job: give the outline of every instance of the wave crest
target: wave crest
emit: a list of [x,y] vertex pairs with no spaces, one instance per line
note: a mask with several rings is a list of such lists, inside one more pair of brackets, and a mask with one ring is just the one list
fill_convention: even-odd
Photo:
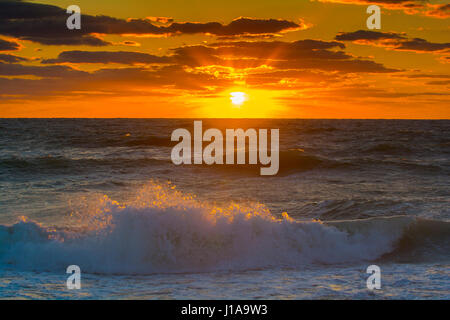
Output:
[[34,222],[23,221],[11,226],[0,226],[0,265],[42,271],[64,270],[70,264],[78,264],[83,272],[100,273],[135,274],[197,272],[224,270],[241,270],[274,267],[298,267],[310,263],[329,264],[375,260],[393,251],[415,218],[403,217],[334,222],[309,221],[305,222],[296,221],[283,212],[282,218],[277,218],[261,204],[242,206],[232,203],[227,206],[218,206],[200,201],[193,196],[183,194],[170,185],[159,185],[151,182],[134,200],[123,205],[105,197],[93,212],[77,215],[81,222],[77,225],[83,229],[57,230],[44,227]]

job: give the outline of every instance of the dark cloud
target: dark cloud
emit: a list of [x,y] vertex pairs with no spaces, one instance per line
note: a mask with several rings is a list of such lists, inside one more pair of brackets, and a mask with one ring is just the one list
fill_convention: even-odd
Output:
[[306,40],[292,42],[283,42],[279,41],[267,42],[262,41],[258,42],[228,42],[214,43],[208,46],[204,45],[188,46],[174,49],[174,61],[180,64],[195,67],[209,66],[213,65],[237,68],[237,69],[254,68],[265,66],[281,69],[313,69],[329,71],[336,71],[352,73],[357,72],[394,72],[398,70],[387,68],[382,65],[369,60],[358,59],[342,51],[333,51],[332,49],[346,47],[342,43],[334,41]]
[[375,40],[396,39],[404,39],[404,36],[397,33],[389,32],[383,32],[364,30],[359,30],[354,32],[341,32],[336,35],[335,39],[341,41],[346,41],[369,40]]
[[52,37],[30,36],[24,36],[20,38],[23,40],[27,40],[35,42],[46,45],[77,45],[94,46],[98,47],[99,46],[106,46],[111,44],[111,43],[103,40],[95,36],[87,35],[79,36],[75,35],[70,37],[58,37],[50,38]]
[[64,10],[60,8],[52,5],[19,1],[9,0],[5,0],[0,2],[0,19],[4,20],[15,19],[40,19],[57,16],[59,14]]
[[99,51],[62,51],[56,59],[49,59],[41,61],[43,64],[62,63],[68,62],[69,63],[109,63],[132,64],[136,64],[141,63],[145,64],[164,63],[169,63],[171,58],[157,56],[149,54],[138,52],[119,51],[115,52]]
[[425,74],[421,73],[419,74],[412,74],[402,75],[398,75],[399,77],[416,78],[431,78],[446,79],[450,79],[450,74]]
[[10,54],[0,54],[0,61],[6,62],[8,63],[12,63],[28,61],[29,59]]
[[376,4],[390,6],[410,6],[416,4],[416,5],[420,5],[426,2],[425,0],[321,0],[321,2],[335,2],[339,3],[358,4]]
[[428,42],[427,40],[419,38],[415,38],[410,40],[405,41],[401,41],[398,46],[396,46],[395,50],[421,51],[440,51],[448,49],[450,49],[450,43],[436,43]]
[[374,4],[384,6],[388,8],[395,9],[393,8],[414,7],[422,7],[426,1],[422,0],[319,0],[322,2],[328,2],[348,4],[354,4],[361,5]]
[[450,80],[442,80],[438,81],[432,81],[426,83],[429,85],[450,85]]
[[358,30],[354,32],[343,32],[338,34],[334,39],[345,41],[353,41],[359,43],[369,44],[387,47],[396,50],[423,52],[445,51],[450,49],[450,43],[435,43],[419,38],[414,38],[410,39],[402,35],[395,33],[388,33],[373,31]]
[[[253,35],[262,34],[274,34],[286,31],[293,30],[297,30],[306,27],[302,24],[298,24],[290,21],[273,19],[258,19],[244,18],[240,18],[233,21],[227,25],[221,25],[217,28],[218,29],[214,28],[210,31],[202,31],[207,32],[217,35],[222,36],[229,36],[245,34]],[[187,24],[178,24],[178,28],[183,32]],[[176,23],[171,26],[177,25]]]
[[295,79],[299,79],[310,82],[314,82],[327,80],[333,80],[337,78],[337,74],[332,74],[318,71],[300,70],[280,70],[278,71],[274,71],[255,73],[250,74],[247,79],[268,79],[271,81],[277,82],[281,79],[291,78]]
[[439,5],[430,4],[428,0],[318,0],[324,2],[340,3],[344,4],[363,5],[369,5],[373,4],[378,5],[386,9],[393,10],[401,10],[407,14],[415,14],[427,16],[435,18],[447,18],[450,14],[449,9],[447,4],[437,4]]
[[292,42],[273,41],[245,42],[223,42],[211,44],[210,47],[214,47],[218,55],[224,56],[239,57],[249,57],[267,59],[269,56],[273,59],[285,60],[292,59],[297,59],[303,55],[310,55],[314,53],[315,57],[319,58],[334,59],[344,59],[348,57],[342,52],[328,51],[327,49],[339,48],[344,50],[345,46],[343,43],[334,41],[326,41],[306,39]]
[[311,59],[309,60],[283,61],[275,63],[274,65],[279,68],[290,69],[303,69],[301,68],[312,69],[330,71],[336,71],[346,73],[385,73],[396,72],[400,70],[385,67],[381,64],[370,60],[355,59],[343,60],[337,62],[332,60],[325,60]]
[[[425,79],[427,80],[426,84],[429,85],[449,85],[450,83],[450,74],[430,74],[420,73],[416,73],[414,74],[409,74],[397,75],[398,77],[402,77],[412,79],[418,79],[420,80]],[[436,79],[438,80],[428,81],[431,79]]]
[[88,74],[85,72],[76,70],[72,68],[65,66],[61,66],[57,65],[53,66],[27,66],[19,64],[13,63],[6,63],[0,62],[0,75],[7,76],[16,76],[31,75],[41,77],[49,77],[62,78],[70,76],[78,76]]
[[0,4],[0,34],[16,37],[20,39],[32,41],[48,45],[79,45],[102,46],[110,44],[92,35],[85,30],[69,30],[66,26],[66,20],[68,16],[65,9],[50,5],[17,1],[2,1]]
[[213,75],[202,73],[192,73],[179,66],[170,66],[154,68],[133,67],[127,68],[105,68],[90,72],[78,71],[66,66],[25,66],[17,64],[4,64],[0,62],[0,75],[14,76],[33,75],[43,79],[28,79],[16,78],[10,79],[0,77],[0,96],[18,95],[17,99],[21,99],[59,95],[68,96],[82,94],[117,96],[132,96],[146,94],[150,95],[152,90],[158,91],[171,89],[213,93],[210,88],[223,89],[233,84],[232,80],[218,78]]
[[20,45],[16,42],[9,41],[2,39],[0,39],[0,51],[7,51],[18,50],[20,47]]
[[[106,33],[119,33],[123,34],[132,33],[139,33],[159,35],[162,34],[191,34],[206,33],[218,36],[254,35],[275,34],[283,32],[301,29],[306,27],[303,22],[297,23],[285,20],[271,19],[258,19],[242,17],[232,21],[231,23],[224,25],[218,22],[198,23],[190,22],[178,23],[174,22],[167,26],[158,27],[151,24],[151,20],[136,19],[132,19],[128,21],[128,30],[115,30]],[[117,27],[127,28],[118,24]],[[146,30],[146,24],[150,29]],[[136,28],[137,25],[141,28]]]
[[306,27],[303,22],[297,23],[285,20],[267,19],[239,18],[226,25],[216,22],[201,23],[189,22],[179,23],[167,21],[168,25],[154,25],[162,20],[155,21],[154,18],[144,19],[131,19],[125,20],[107,16],[81,15],[81,30],[69,30],[66,26],[66,20],[68,16],[65,9],[56,6],[17,1],[1,1],[0,6],[0,34],[11,36],[48,45],[80,45],[103,46],[110,44],[92,34],[125,34],[148,35],[171,35],[204,33],[219,36],[254,35],[276,34],[288,31],[302,29]]
[[445,19],[450,17],[450,4],[431,4],[429,0],[318,0],[324,2],[340,3],[344,4],[365,5],[369,5],[373,4],[378,5],[384,8],[392,10],[401,10],[408,14],[415,14],[434,18]]
[[402,91],[401,89],[391,88],[371,87],[366,84],[356,84],[352,85],[350,84],[345,87],[338,87],[328,88],[319,92],[315,91],[315,96],[311,99],[323,99],[328,100],[333,99],[337,101],[344,97],[345,100],[354,99],[364,99],[364,100],[373,98],[388,99],[399,99],[412,97],[435,96],[440,97],[449,96],[448,92],[437,92],[417,90],[413,92],[407,91]]
[[199,66],[218,65],[228,66],[238,68],[253,68],[264,64],[271,65],[276,61],[291,60],[296,60],[305,58],[339,60],[350,58],[350,56],[341,51],[333,51],[325,49],[338,48],[345,48],[344,44],[334,41],[329,42],[317,40],[301,40],[293,42],[272,41],[268,42],[264,41],[248,42],[244,41],[234,42],[224,42],[214,43],[207,46],[203,45],[187,46],[173,49],[174,55],[174,60],[181,64],[193,67]]
[[183,67],[172,65],[152,69],[140,68],[123,68],[119,69],[113,68],[101,69],[91,74],[91,77],[104,84],[123,86],[124,82],[138,86],[150,86],[156,88],[165,88],[170,87],[183,90],[199,90],[197,91],[207,90],[206,87],[225,87],[232,84],[231,80],[219,78],[211,74],[198,72],[196,73],[186,71]]
[[246,84],[259,88],[266,89],[286,90],[301,89],[312,86],[314,87],[318,87],[344,81],[347,77],[345,74],[315,71],[311,70],[279,70],[277,71],[273,71],[253,73],[246,76]]

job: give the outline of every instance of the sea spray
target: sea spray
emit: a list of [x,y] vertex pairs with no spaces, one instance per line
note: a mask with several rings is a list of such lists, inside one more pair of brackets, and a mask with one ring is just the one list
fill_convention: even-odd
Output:
[[[262,204],[244,206],[234,203],[224,206],[219,206],[198,200],[194,196],[183,194],[170,184],[158,184],[152,181],[130,202],[121,204],[106,197],[102,198],[98,206],[93,212],[76,214],[88,227],[84,231],[52,230],[34,222],[25,220],[11,226],[0,226],[0,266],[41,271],[63,270],[70,264],[79,265],[84,272],[95,273],[136,274],[198,272],[225,270],[241,270],[276,267],[300,268],[306,264],[333,264],[373,260],[393,251],[404,230],[415,220],[404,217],[384,222],[373,222],[323,223],[319,221],[299,222],[284,213],[280,219],[275,216]],[[392,224],[392,228],[385,227]]]

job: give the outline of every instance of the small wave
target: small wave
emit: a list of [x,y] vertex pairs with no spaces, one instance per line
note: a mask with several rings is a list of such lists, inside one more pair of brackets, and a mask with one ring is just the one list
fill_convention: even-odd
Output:
[[450,223],[445,221],[441,221],[417,218],[407,225],[405,226],[403,235],[397,243],[396,248],[393,252],[387,254],[382,257],[385,260],[404,263],[425,262],[446,261],[450,261]]
[[446,170],[446,167],[440,165],[435,163],[431,163],[427,161],[414,161],[403,158],[376,159],[366,158],[362,158],[355,160],[352,164],[359,166],[364,167],[372,165],[377,165],[388,166],[392,168],[399,168],[407,170],[422,172],[433,173],[438,173]]
[[68,138],[58,137],[54,142],[63,145],[68,145],[72,147],[93,148],[120,147],[153,147],[151,146],[160,147],[170,147],[175,144],[170,140],[170,136],[144,135],[135,135],[128,133],[119,135],[115,134],[106,135],[98,135],[88,139],[82,136],[77,136]]
[[299,149],[288,149],[290,150],[280,152],[280,170],[286,173],[303,171],[315,169],[320,168],[326,168],[328,169],[346,165],[335,160],[332,160],[314,155],[306,154],[303,150]]
[[369,234],[377,230],[382,234],[389,234],[397,239],[393,250],[381,256],[379,260],[401,262],[421,262],[449,260],[450,244],[450,222],[405,216],[393,216],[391,217],[378,217],[358,220],[354,220],[330,222],[328,224],[336,226],[339,229],[347,232],[350,234]]
[[153,146],[166,147],[170,147],[174,146],[177,142],[172,142],[169,138],[165,137],[151,136],[147,137],[133,138],[129,138],[124,141],[124,145],[126,146],[133,147],[144,147]]
[[[27,158],[13,157],[0,159],[0,168],[12,169],[16,171],[22,171],[26,172],[42,170],[59,172],[61,170],[67,170],[79,168],[83,170],[93,169],[105,166],[119,166],[124,168],[129,167],[142,167],[154,164],[167,164],[171,163],[169,156],[166,160],[149,158],[128,158],[124,157],[104,158],[70,158],[62,156],[39,156]],[[283,175],[321,168],[333,168],[342,165],[341,163],[312,155],[307,155],[300,149],[291,149],[289,150],[280,151],[279,158],[280,163],[279,174]],[[214,169],[228,172],[235,172],[245,174],[259,174],[261,164],[207,165],[205,164],[201,167]],[[248,160],[248,151],[245,158]]]
[[373,153],[394,154],[404,154],[411,153],[412,151],[409,147],[402,145],[398,145],[387,143],[380,143],[369,147],[365,149],[366,152]]
[[54,167],[67,167],[70,160],[66,158],[62,157],[54,157],[46,156],[48,157],[24,158],[20,158],[16,157],[6,158],[0,159],[0,167],[20,169],[27,168],[35,166]]
[[42,157],[22,158],[15,157],[0,159],[0,168],[11,169],[15,171],[32,172],[43,170],[49,172],[53,171],[58,172],[62,170],[80,169],[87,170],[90,168],[95,169],[102,166],[139,167],[145,166],[151,164],[161,164],[169,161],[160,160],[151,158],[83,158],[75,159],[59,156],[40,156]]
[[78,264],[84,272],[95,273],[134,274],[197,272],[224,270],[241,270],[276,267],[300,267],[306,264],[334,264],[377,260],[390,254],[396,257],[405,251],[410,252],[423,245],[436,230],[440,230],[433,243],[438,246],[449,239],[449,224],[445,222],[430,222],[408,217],[376,218],[361,220],[330,222],[311,221],[305,222],[294,220],[285,213],[281,219],[274,216],[261,204],[245,207],[233,203],[220,207],[197,200],[191,196],[182,194],[169,185],[163,186],[152,183],[140,192],[136,200],[126,204],[120,204],[105,197],[92,214],[81,213],[77,230],[56,230],[25,220],[11,226],[0,226],[0,266],[21,269],[45,271],[65,270],[69,264]]
[[317,127],[319,128],[314,128],[304,129],[301,131],[302,133],[313,134],[323,133],[337,131],[338,129],[334,127]]
[[[288,150],[283,150],[279,152],[279,170],[277,175],[281,176],[317,169],[330,169],[344,166],[346,164],[313,155],[305,154],[303,150],[299,149],[290,149]],[[259,175],[260,169],[263,165],[257,164],[211,165],[206,165],[205,163],[204,168],[212,167],[219,171],[234,172],[244,174]],[[246,158],[248,161],[248,152],[246,152]]]
[[342,199],[331,199],[314,202],[305,203],[301,209],[302,215],[317,217],[322,220],[335,220],[358,219],[362,219],[380,216],[391,216],[398,215],[398,212],[407,212],[409,208],[414,206],[410,203],[406,202],[402,200],[384,199],[348,198]]

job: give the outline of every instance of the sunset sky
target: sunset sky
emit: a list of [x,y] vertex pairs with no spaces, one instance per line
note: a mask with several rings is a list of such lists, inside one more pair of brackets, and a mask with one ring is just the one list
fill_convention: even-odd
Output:
[[[0,117],[255,117],[298,118],[450,118],[450,6],[447,1],[385,0],[292,0],[164,1],[132,0],[0,1]],[[380,30],[368,30],[366,7],[377,3],[382,9]],[[68,5],[78,5],[81,9],[81,30],[68,30],[66,25]]]

